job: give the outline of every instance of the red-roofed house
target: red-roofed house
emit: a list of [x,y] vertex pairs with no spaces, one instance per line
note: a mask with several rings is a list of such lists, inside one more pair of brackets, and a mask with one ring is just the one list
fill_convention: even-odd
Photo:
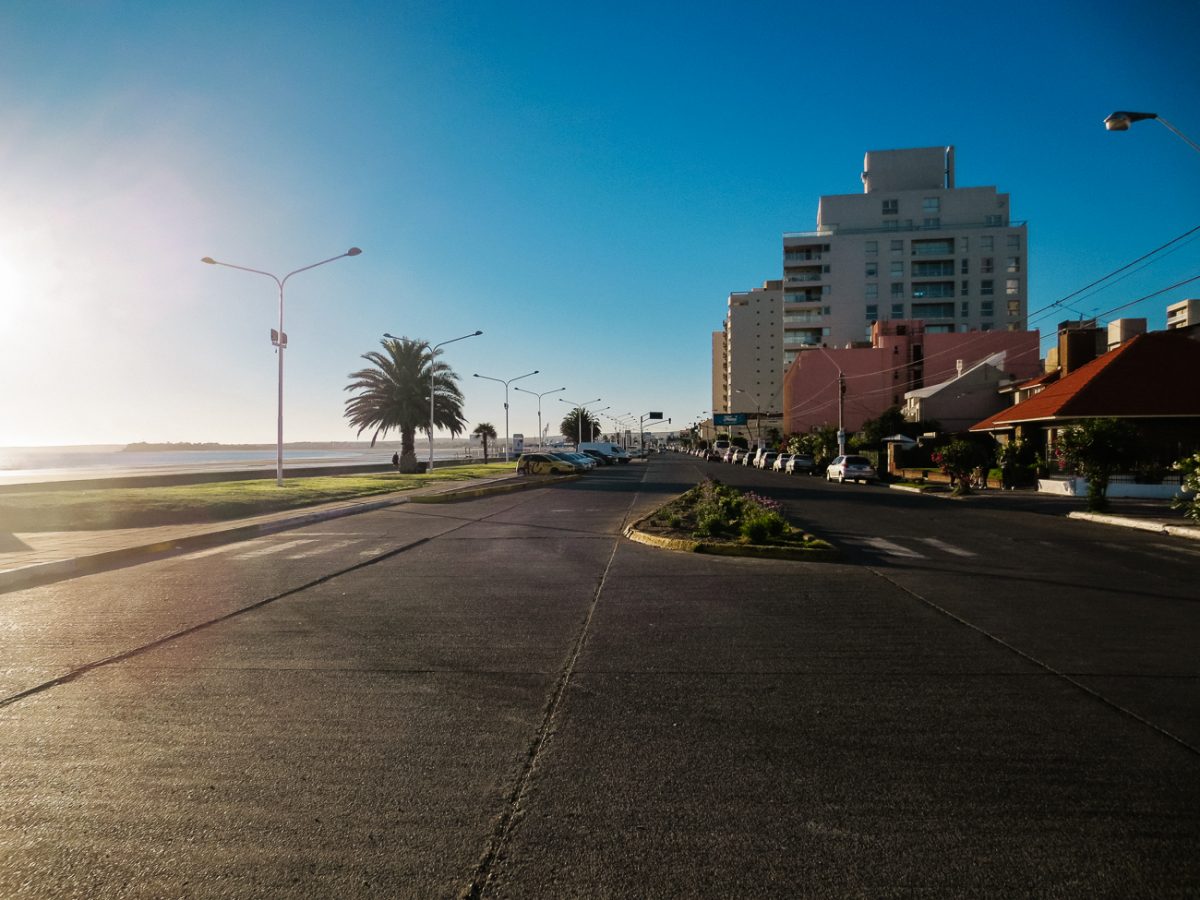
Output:
[[1113,417],[1132,421],[1141,431],[1145,451],[1144,462],[1166,466],[1200,448],[1200,343],[1174,331],[1144,333],[1055,380],[1030,397],[970,427],[972,432],[990,432],[1003,439],[1007,437],[1036,441],[1048,451],[1053,447],[1060,429],[1087,419]]

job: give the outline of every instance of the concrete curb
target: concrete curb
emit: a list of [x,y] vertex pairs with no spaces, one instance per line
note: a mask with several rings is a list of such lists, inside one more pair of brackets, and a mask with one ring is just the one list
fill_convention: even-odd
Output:
[[76,557],[33,564],[0,572],[0,593],[44,585],[68,578],[124,567],[182,551],[200,550],[326,521],[414,502],[437,503],[504,493],[578,479],[578,474],[545,481],[515,482],[516,475],[505,475],[496,483],[461,489],[451,488],[436,494],[399,496],[350,503],[342,506],[297,513],[268,521],[248,524],[231,524],[227,527],[216,526],[205,532],[93,553]]
[[1174,525],[1157,520],[1147,520],[1108,514],[1084,512],[1071,512],[1066,515],[1071,519],[1081,520],[1150,532],[1195,540],[1200,540],[1200,526]]

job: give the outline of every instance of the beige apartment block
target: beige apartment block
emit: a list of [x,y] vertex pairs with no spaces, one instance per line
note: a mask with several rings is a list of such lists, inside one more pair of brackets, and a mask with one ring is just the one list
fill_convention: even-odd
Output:
[[817,347],[846,347],[868,341],[875,321],[920,320],[927,334],[994,330],[1021,331],[1026,328],[1028,253],[1026,225],[1010,219],[1009,197],[992,187],[956,187],[953,146],[866,152],[862,177],[864,193],[821,196],[815,231],[783,235],[782,367],[786,368],[802,351]]
[[1200,325],[1200,299],[1190,298],[1167,305],[1166,318],[1166,326],[1168,330],[1188,328]]
[[777,280],[764,282],[761,288],[730,294],[723,330],[713,333],[713,411],[717,413],[742,412],[766,416],[781,411],[783,368],[781,321],[783,285]]

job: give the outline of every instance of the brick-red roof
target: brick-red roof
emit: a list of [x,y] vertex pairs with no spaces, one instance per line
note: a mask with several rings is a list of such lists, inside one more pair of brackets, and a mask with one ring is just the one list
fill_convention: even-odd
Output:
[[1200,417],[1200,343],[1175,332],[1153,332],[1138,336],[1081,367],[1022,403],[1010,407],[973,426],[972,431],[993,430],[1031,421],[1048,421],[1101,417]]

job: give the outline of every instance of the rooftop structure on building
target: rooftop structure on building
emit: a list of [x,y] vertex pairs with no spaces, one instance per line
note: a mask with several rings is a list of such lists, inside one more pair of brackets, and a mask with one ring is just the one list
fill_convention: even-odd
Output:
[[869,341],[872,323],[893,320],[920,320],[927,334],[976,331],[1024,331],[1027,314],[1028,249],[1025,223],[1011,220],[1008,196],[991,187],[956,187],[954,147],[869,151],[864,158],[863,193],[821,196],[815,231],[784,234],[782,352],[785,369],[802,352],[816,347],[845,347]]

